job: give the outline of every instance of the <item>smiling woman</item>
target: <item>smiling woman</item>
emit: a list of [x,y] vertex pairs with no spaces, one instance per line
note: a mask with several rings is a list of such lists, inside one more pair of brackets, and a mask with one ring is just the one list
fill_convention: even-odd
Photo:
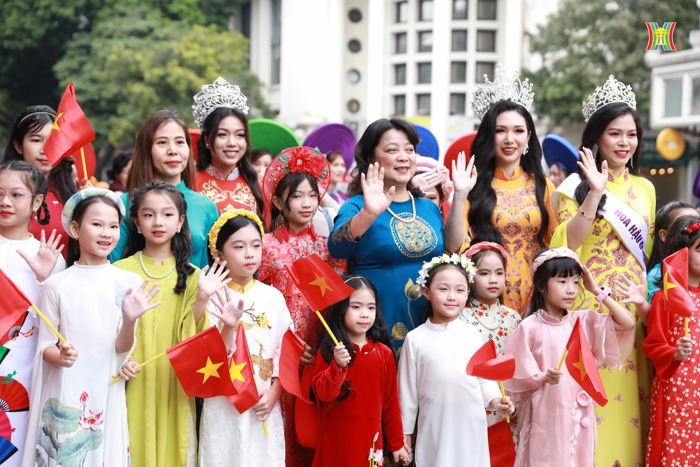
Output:
[[[196,266],[201,268],[207,265],[209,261],[207,252],[208,232],[217,218],[216,205],[208,198],[191,190],[194,174],[194,164],[190,155],[190,139],[187,127],[181,117],[173,111],[165,109],[156,112],[149,116],[140,127],[130,169],[127,188],[129,192],[141,187],[152,181],[160,181],[173,185],[184,195],[187,207],[187,218],[190,229],[192,247],[190,261]],[[130,230],[135,228],[131,219],[125,219],[121,225],[121,237],[117,246],[109,257],[112,262],[122,258]],[[128,209],[130,203],[130,193],[126,193],[121,196]]]

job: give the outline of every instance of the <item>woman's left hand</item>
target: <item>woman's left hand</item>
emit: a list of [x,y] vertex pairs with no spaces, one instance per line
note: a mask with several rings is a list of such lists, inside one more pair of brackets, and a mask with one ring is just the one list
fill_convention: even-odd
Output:
[[[147,311],[160,305],[161,301],[149,304],[157,295],[160,290],[157,282],[151,285],[149,281],[144,281],[136,290],[128,289],[122,300],[122,312],[125,318],[134,321],[144,314]],[[150,284],[150,288],[147,288]]]
[[39,282],[42,282],[48,278],[52,272],[65,245],[60,245],[61,234],[57,235],[57,231],[53,229],[47,241],[45,231],[41,230],[40,241],[40,245],[39,249],[35,255],[31,256],[21,249],[16,250],[19,255],[25,260]]
[[198,284],[199,296],[207,300],[218,290],[232,280],[228,277],[229,271],[226,267],[226,261],[221,262],[217,259],[214,263],[213,267],[205,266],[202,270],[198,278]]
[[457,160],[452,162],[452,180],[454,185],[455,193],[463,192],[464,193],[469,194],[476,184],[477,178],[477,172],[474,166],[475,158],[473,154],[467,165],[466,160],[466,156],[464,151],[461,151],[458,155]]

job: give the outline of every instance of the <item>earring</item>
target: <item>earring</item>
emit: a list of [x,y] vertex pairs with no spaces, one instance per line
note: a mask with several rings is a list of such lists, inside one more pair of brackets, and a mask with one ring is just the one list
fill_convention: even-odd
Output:
[[526,144],[526,146],[524,150],[523,155],[526,155],[529,151],[529,145]]
[[282,214],[280,213],[279,213],[275,220],[276,228],[280,228],[284,226],[284,218]]
[[137,227],[137,232],[138,234],[142,234],[142,232],[140,228],[141,227]]
[[180,234],[179,233],[181,232],[181,228],[179,226],[176,231],[176,233]]

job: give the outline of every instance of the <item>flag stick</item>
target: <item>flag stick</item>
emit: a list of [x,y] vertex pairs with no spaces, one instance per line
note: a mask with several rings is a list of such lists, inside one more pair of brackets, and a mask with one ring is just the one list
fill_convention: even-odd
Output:
[[36,305],[32,304],[31,307],[44,322],[49,328],[57,337],[62,343],[67,344],[67,340],[63,337],[55,327],[38,308]]
[[[136,365],[135,370],[143,368],[146,365],[164,356],[168,352],[164,351],[147,360],[142,363]],[[121,378],[119,375],[111,380],[110,384],[112,384],[120,380]]]
[[[268,432],[266,422],[266,420],[262,420],[261,422],[265,436],[268,437]],[[256,391],[257,393],[257,384],[255,380],[255,375],[253,375],[253,384],[255,385]],[[242,326],[242,324],[239,324],[239,331],[243,329]]]
[[565,348],[558,366],[557,369],[557,371],[561,371],[561,368],[565,360],[568,350],[569,349]]
[[689,320],[686,316],[684,319],[684,324],[685,336],[688,337],[689,335]]
[[[499,386],[501,393],[503,401],[505,402],[506,396],[503,383],[502,381],[498,381]],[[507,423],[510,423],[510,418],[508,413],[506,411],[506,419]]]
[[85,155],[83,146],[82,148],[81,146],[80,150],[84,179],[88,180],[88,175],[87,171]]
[[317,309],[316,313],[320,320],[323,325],[329,334],[336,346],[340,345],[339,344],[338,340],[336,338],[325,320],[320,312]]

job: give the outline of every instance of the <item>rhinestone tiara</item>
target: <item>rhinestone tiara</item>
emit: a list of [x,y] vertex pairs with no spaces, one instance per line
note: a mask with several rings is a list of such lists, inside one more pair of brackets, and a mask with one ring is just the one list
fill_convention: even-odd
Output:
[[213,84],[206,84],[201,86],[201,91],[193,97],[194,103],[192,107],[194,120],[197,125],[201,129],[206,118],[215,110],[222,107],[234,108],[247,115],[249,108],[247,105],[247,98],[240,90],[239,86],[231,84],[221,77],[218,77]]
[[636,110],[636,98],[631,86],[627,85],[615,79],[613,75],[609,75],[608,79],[602,87],[598,86],[595,91],[588,98],[588,102],[583,101],[582,106],[582,112],[585,122],[588,122],[592,115],[601,108],[611,103],[620,102],[629,105],[632,109]]
[[482,119],[484,115],[493,104],[501,100],[509,100],[518,103],[524,107],[529,111],[532,105],[534,98],[534,93],[532,90],[532,85],[528,79],[520,80],[518,71],[514,71],[512,78],[508,76],[508,72],[503,66],[497,65],[495,72],[495,78],[493,82],[489,81],[487,75],[484,75],[484,84],[477,85],[477,89],[472,95],[472,100],[471,105],[474,112],[479,119]]

